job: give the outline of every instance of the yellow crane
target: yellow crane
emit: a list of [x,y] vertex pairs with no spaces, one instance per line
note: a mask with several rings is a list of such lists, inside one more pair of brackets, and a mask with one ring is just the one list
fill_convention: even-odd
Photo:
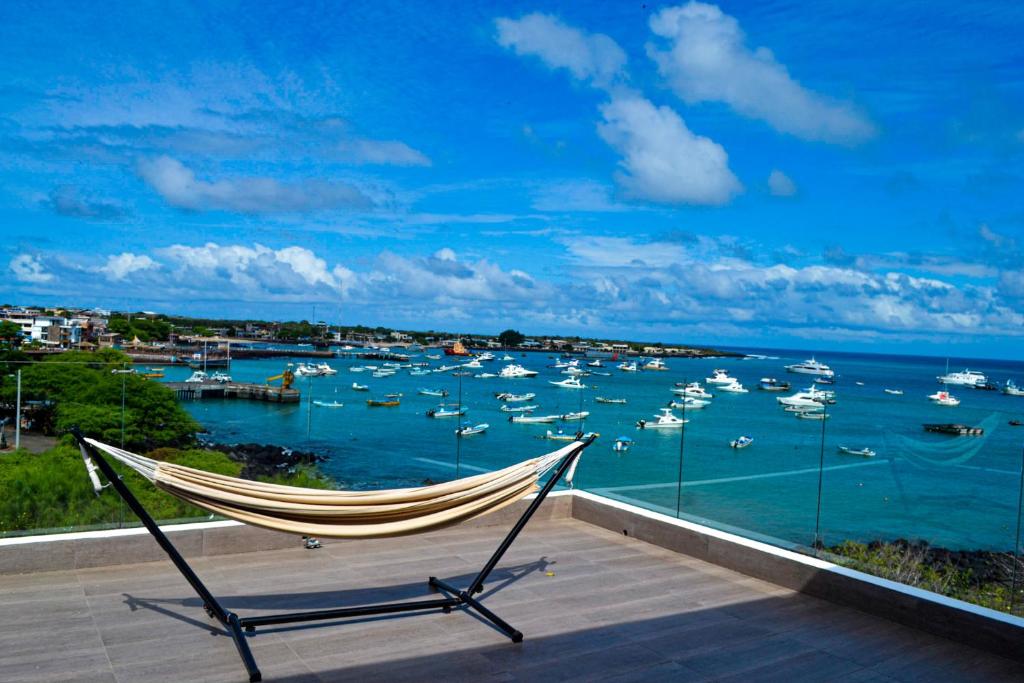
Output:
[[292,386],[295,376],[291,369],[289,363],[289,367],[279,374],[266,379],[267,384],[281,379],[281,390],[287,390]]

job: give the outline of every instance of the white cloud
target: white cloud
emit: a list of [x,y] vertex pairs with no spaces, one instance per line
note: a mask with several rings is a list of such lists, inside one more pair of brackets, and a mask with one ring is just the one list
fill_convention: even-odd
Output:
[[797,187],[794,181],[781,171],[773,169],[769,175],[768,180],[768,186],[770,193],[774,196],[788,197],[793,196],[797,193]]
[[571,180],[551,183],[540,188],[534,195],[532,207],[540,211],[563,212],[614,212],[623,211],[630,207],[614,201],[611,196],[610,187],[604,184],[586,180],[578,181]]
[[105,266],[99,269],[109,279],[118,281],[123,280],[129,275],[136,272],[159,267],[157,263],[147,255],[137,255],[129,252],[125,252],[118,255],[110,255]]
[[14,273],[15,279],[21,282],[39,284],[52,281],[54,278],[53,274],[46,272],[45,268],[38,258],[29,254],[19,254],[13,258],[9,263],[10,270]]
[[371,206],[371,200],[357,187],[344,183],[314,181],[286,184],[271,178],[249,177],[230,180],[205,181],[198,179],[194,171],[175,159],[165,156],[139,161],[138,168],[141,177],[172,206],[193,211],[222,210],[243,213],[288,213],[343,208],[365,208]]
[[497,42],[504,47],[512,49],[516,54],[537,56],[552,69],[565,68],[577,79],[590,81],[599,86],[606,86],[623,74],[627,58],[622,49],[608,36],[601,34],[590,34],[565,24],[555,17],[534,12],[519,19],[499,18],[494,21],[498,31]]
[[745,44],[746,37],[737,20],[721,11],[716,5],[690,1],[687,5],[663,9],[650,19],[650,29],[665,41],[663,45],[648,45],[648,54],[655,60],[662,75],[676,94],[688,104],[710,101],[726,103],[743,116],[764,120],[777,130],[807,140],[852,144],[863,142],[876,134],[874,124],[850,103],[833,100],[800,85],[766,47],[751,49]]
[[598,132],[605,141],[623,156],[615,179],[628,195],[661,203],[715,205],[724,204],[744,188],[729,168],[727,154],[722,146],[709,139],[691,132],[679,115],[667,107],[657,107],[647,99],[633,95],[615,98],[600,108],[605,121],[598,124]]
[[432,166],[431,160],[421,152],[400,141],[390,140],[355,139],[341,144],[341,152],[355,163],[373,165],[410,166]]

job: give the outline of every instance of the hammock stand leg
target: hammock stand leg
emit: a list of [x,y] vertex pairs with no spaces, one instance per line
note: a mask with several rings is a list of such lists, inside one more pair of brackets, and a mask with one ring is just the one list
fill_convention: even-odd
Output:
[[71,430],[80,445],[85,448],[113,487],[136,515],[203,601],[208,615],[220,621],[233,639],[249,676],[250,683],[261,681],[262,677],[243,632],[253,633],[258,626],[338,619],[403,612],[440,610],[448,614],[453,608],[463,606],[474,610],[489,621],[516,643],[523,641],[523,635],[482,604],[474,595],[482,592],[485,581],[550,492],[595,437],[589,438],[565,457],[466,590],[461,590],[435,577],[429,577],[428,584],[431,588],[448,593],[446,597],[428,600],[371,605],[356,607],[242,617],[224,608],[206,587],[116,472],[97,449],[86,442],[79,430]]

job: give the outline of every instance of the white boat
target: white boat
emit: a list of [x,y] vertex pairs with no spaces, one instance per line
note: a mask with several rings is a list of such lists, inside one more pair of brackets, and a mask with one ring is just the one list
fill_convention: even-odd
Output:
[[552,423],[556,421],[558,417],[557,415],[538,416],[526,415],[516,415],[509,418],[510,422],[518,424]]
[[209,377],[206,372],[200,371],[194,371],[190,377],[185,380],[186,383],[203,383],[209,381]]
[[555,369],[563,369],[571,367],[578,367],[579,363],[579,359],[558,359],[551,367]]
[[735,378],[730,377],[727,370],[721,369],[714,369],[712,376],[705,379],[705,383],[711,385],[728,385],[736,382]]
[[515,402],[526,402],[534,399],[536,395],[535,393],[515,394],[507,392],[503,392],[495,395],[495,397],[502,401],[510,403]]
[[454,404],[450,405],[441,403],[438,407],[430,409],[426,412],[427,417],[439,418],[456,417],[464,415],[467,411],[467,407]]
[[759,389],[766,391],[788,391],[791,387],[790,383],[780,381],[775,378],[764,377],[760,379]]
[[798,392],[790,396],[782,397],[777,397],[777,402],[782,405],[793,407],[804,407],[819,408],[823,406],[827,398],[824,392],[812,389],[810,390]]
[[555,381],[549,380],[549,384],[562,388],[569,389],[585,389],[588,387],[580,381],[577,376],[573,376],[560,381]]
[[489,428],[489,424],[485,423],[474,425],[466,424],[456,429],[455,434],[460,437],[484,433]]
[[731,383],[727,384],[723,384],[718,386],[718,390],[723,392],[736,393],[748,393],[748,390],[742,386],[739,382],[734,379]]
[[372,372],[372,377],[377,378],[384,378],[394,376],[397,372],[394,370],[388,370],[383,369]]
[[595,402],[599,403],[608,404],[626,404],[628,399],[622,398],[608,398],[599,396],[595,398]]
[[680,428],[690,420],[680,418],[673,413],[671,408],[666,407],[661,409],[661,413],[655,415],[656,419],[654,422],[642,419],[637,422],[636,426],[641,429],[663,429]]
[[940,384],[953,385],[973,386],[986,384],[988,381],[985,375],[978,371],[973,371],[966,369],[961,372],[949,372],[936,378]]
[[355,391],[369,391],[368,385],[361,385],[354,382],[351,388]]
[[502,368],[499,373],[499,377],[507,379],[512,378],[529,378],[534,377],[539,373],[536,371],[529,370],[518,364],[511,364]]
[[434,397],[438,397],[443,398],[448,396],[449,392],[444,389],[434,389],[420,388],[417,393],[421,395]]
[[568,441],[584,440],[588,439],[592,436],[595,436],[593,432],[582,434],[577,437],[577,433],[566,433],[560,429],[556,433],[548,429],[544,438],[551,440]]
[[491,361],[495,360],[495,355],[490,352],[484,352],[477,356],[477,360],[484,362]]
[[212,374],[209,378],[209,380],[217,383],[224,384],[232,382],[232,377],[223,372],[217,371]]
[[604,367],[602,362],[599,358],[591,361],[586,364],[590,367],[594,367],[599,368]]
[[361,366],[353,366],[349,368],[350,373],[351,372],[363,372],[367,369],[366,368]]
[[503,405],[499,407],[499,410],[506,413],[524,413],[531,412],[539,408],[539,405],[533,404],[528,404],[530,405],[516,406]]
[[428,359],[433,360],[440,360],[442,355],[438,354],[427,354],[424,356]]
[[461,368],[472,369],[482,369],[483,366],[479,359],[474,359],[466,363],[462,364]]
[[954,407],[960,405],[960,400],[956,398],[947,391],[939,391],[934,394],[928,396],[929,400],[930,400],[937,405],[949,407]]
[[817,404],[815,405],[804,405],[784,406],[783,410],[786,412],[796,413],[803,412],[810,412],[823,411],[825,407],[823,404]]
[[681,396],[695,398],[705,400],[712,399],[713,395],[705,390],[700,384],[699,382],[693,382],[682,387],[678,387],[671,389],[672,392]]
[[845,454],[862,456],[863,457],[876,457],[876,452],[866,447],[861,449],[854,449],[843,446],[838,446],[838,452]]
[[501,359],[502,362],[513,362],[515,359],[510,355],[506,353]]
[[573,376],[579,376],[588,374],[587,372],[577,367],[568,367],[560,372],[561,374]]
[[577,412],[572,412],[564,414],[558,417],[560,420],[565,422],[572,421],[581,421],[586,419],[590,414],[588,411],[579,411]]
[[319,376],[323,374],[317,367],[308,363],[298,363],[295,368],[294,373],[295,375],[300,376],[312,377]]
[[646,371],[667,371],[668,368],[662,359],[658,358],[654,358],[641,367]]
[[474,378],[481,379],[488,379],[498,377],[498,375],[494,373],[480,373],[473,375]]
[[628,451],[634,442],[631,438],[624,436],[619,436],[615,441],[613,445],[613,450],[617,452],[624,452]]
[[314,399],[313,404],[320,407],[336,408],[343,407],[344,404],[342,402],[334,401],[329,402],[325,401],[315,400]]
[[753,438],[748,436],[741,436],[736,439],[730,442],[730,447],[736,449],[741,449],[747,447],[753,443]]
[[620,371],[627,372],[637,372],[638,370],[637,363],[635,362],[624,361],[617,366]]
[[1007,380],[1006,384],[1002,390],[1002,393],[1009,396],[1024,396],[1024,388],[1019,387],[1011,380]]
[[895,389],[885,388],[883,391],[887,394],[900,396],[898,395],[903,395],[903,391],[899,389]]
[[828,377],[834,376],[834,371],[827,365],[818,361],[812,357],[811,359],[798,363],[784,366],[787,371],[793,373],[818,375]]
[[428,370],[418,369],[414,369],[409,372],[409,376],[416,377],[426,376],[432,373]]
[[321,375],[332,375],[337,374],[338,371],[325,362],[316,365],[317,369]]
[[702,409],[711,404],[710,401],[698,399],[686,396],[682,396],[679,400],[674,400],[669,403],[669,408],[676,408],[686,410],[693,410]]
[[824,412],[810,411],[798,411],[794,414],[797,419],[812,420],[816,420],[821,421],[830,418],[830,415]]

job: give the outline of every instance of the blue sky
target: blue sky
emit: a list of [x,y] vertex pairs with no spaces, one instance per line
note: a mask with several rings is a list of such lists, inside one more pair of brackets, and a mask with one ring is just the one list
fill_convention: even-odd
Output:
[[244,317],[321,318],[336,322],[487,332],[513,326],[530,333],[599,335],[679,342],[900,351],[945,355],[1024,356],[1024,9],[1009,3],[872,2],[668,4],[606,3],[95,3],[87,12],[69,3],[9,2],[0,9],[0,301],[54,303]]

